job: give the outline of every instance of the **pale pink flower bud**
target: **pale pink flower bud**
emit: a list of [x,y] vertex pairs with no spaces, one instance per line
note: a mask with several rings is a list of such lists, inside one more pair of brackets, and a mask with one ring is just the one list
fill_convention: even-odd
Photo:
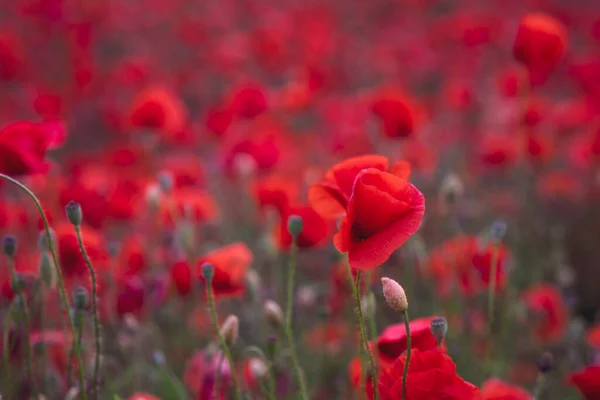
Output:
[[404,290],[401,285],[394,280],[386,277],[381,278],[383,289],[384,297],[388,305],[393,309],[400,312],[405,312],[408,308],[408,303],[406,295]]

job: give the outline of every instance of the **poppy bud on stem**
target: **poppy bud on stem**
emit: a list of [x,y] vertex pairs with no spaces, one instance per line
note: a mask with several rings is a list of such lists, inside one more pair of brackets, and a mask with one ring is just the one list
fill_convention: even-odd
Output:
[[237,376],[235,372],[235,365],[229,349],[228,342],[219,324],[214,302],[214,295],[212,285],[212,281],[214,277],[214,266],[207,263],[202,266],[202,274],[205,280],[205,284],[208,306],[214,328],[217,334],[221,348],[221,350],[228,362],[231,372],[231,381],[232,387],[236,400],[241,400],[241,394],[238,387]]
[[383,277],[382,279],[383,293],[387,303],[390,307],[396,311],[402,312],[404,317],[404,321],[407,340],[407,349],[403,375],[402,388],[402,399],[406,399],[406,389],[407,379],[412,347],[408,309],[408,301],[404,290],[401,285],[394,280],[389,278]]
[[[43,208],[39,200],[32,191],[28,189],[25,185],[5,174],[0,174],[0,179],[11,183],[16,186],[28,196],[35,204],[43,223],[46,239],[45,243],[48,247],[48,250],[52,255],[57,280],[59,284],[59,294],[65,310],[70,310],[69,299],[67,295],[61,270],[59,264],[57,254],[54,247],[53,234]],[[74,321],[70,313],[67,313],[69,327],[73,336],[75,336],[76,332]],[[85,378],[82,370],[80,370],[79,381],[81,387],[85,387]],[[81,364],[82,362],[81,351],[78,349],[76,352],[77,363]],[[81,395],[81,400],[86,400],[86,394],[84,390]]]
[[551,353],[546,352],[542,355],[538,361],[538,373],[536,382],[536,386],[534,394],[534,400],[542,399],[541,398],[544,389],[545,379],[545,375],[553,369],[554,365],[554,361],[553,357]]
[[[84,259],[86,265],[90,274],[92,290],[92,311],[94,324],[95,357],[92,384],[92,397],[98,399],[98,380],[100,365],[101,349],[101,328],[99,318],[97,299],[97,283],[95,271],[93,267],[84,245],[81,232],[81,224],[83,220],[83,214],[80,204],[70,201],[65,208],[69,221],[73,224],[75,231],[79,247]],[[79,341],[78,346],[82,343]]]
[[291,249],[290,253],[288,266],[287,299],[286,310],[285,331],[293,367],[299,387],[301,400],[309,400],[303,373],[298,360],[292,328],[292,313],[294,294],[294,278],[297,254],[297,240],[303,229],[303,220],[301,216],[293,215],[288,218],[288,231],[292,237]]

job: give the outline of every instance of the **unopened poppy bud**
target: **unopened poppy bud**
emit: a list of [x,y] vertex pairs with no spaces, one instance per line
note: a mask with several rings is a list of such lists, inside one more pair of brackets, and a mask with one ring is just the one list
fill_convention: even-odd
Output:
[[440,346],[447,333],[448,327],[447,320],[443,317],[437,317],[431,321],[430,326],[431,331],[437,342]]
[[261,379],[267,375],[268,371],[268,367],[264,360],[258,357],[254,357],[248,361],[248,367],[253,377],[258,378],[256,379]]
[[[40,250],[40,251],[44,252],[49,251],[50,247],[49,243],[48,242],[48,237],[44,229],[40,233],[38,240],[38,246]],[[50,234],[50,238],[52,241],[52,245],[55,245],[55,233],[53,229],[49,227]]]
[[212,264],[206,263],[202,265],[202,274],[206,281],[207,282],[211,282],[214,276],[214,267]]
[[554,367],[554,359],[552,354],[548,352],[542,354],[538,361],[538,368],[541,373],[547,373],[551,371]]
[[173,187],[173,178],[172,174],[168,171],[160,171],[157,177],[158,183],[163,193],[169,193],[172,191]]
[[73,298],[74,305],[77,310],[83,310],[87,308],[88,304],[88,293],[86,289],[80,286],[75,289],[75,290]]
[[7,256],[11,258],[15,256],[17,249],[17,241],[15,237],[13,236],[8,235],[3,238],[2,243],[2,252]]
[[443,200],[445,204],[450,206],[455,204],[457,200],[464,192],[464,187],[462,182],[458,175],[451,173],[445,177],[440,186],[440,195]]
[[401,285],[394,280],[386,277],[382,277],[381,280],[383,288],[383,294],[386,301],[389,306],[393,309],[400,312],[405,312],[408,308],[408,303],[406,295],[404,290]]
[[288,219],[288,232],[295,238],[296,238],[302,233],[303,229],[303,222],[304,224],[303,218],[297,215],[291,215]]
[[239,320],[237,316],[233,315],[229,315],[221,327],[220,331],[228,345],[231,345],[236,342],[239,335]]
[[490,229],[490,234],[493,241],[498,242],[502,240],[506,233],[507,229],[507,225],[504,221],[498,220],[497,219],[492,225]]
[[267,300],[264,304],[263,311],[268,322],[275,328],[279,328],[283,326],[284,319],[284,315],[282,310],[280,306],[276,302],[272,300]]
[[15,293],[20,293],[24,291],[26,287],[26,281],[25,276],[21,273],[17,272],[14,277],[13,281],[12,282],[12,288]]
[[375,314],[376,310],[376,300],[374,295],[371,291],[368,294],[361,299],[361,307],[362,313],[366,316],[371,316]]
[[83,218],[82,210],[80,204],[72,201],[65,206],[66,215],[71,224],[77,227],[81,225]]
[[52,261],[49,254],[46,252],[42,252],[39,263],[39,274],[41,279],[46,285],[50,287],[54,287],[55,282],[54,275],[54,269],[52,265]]

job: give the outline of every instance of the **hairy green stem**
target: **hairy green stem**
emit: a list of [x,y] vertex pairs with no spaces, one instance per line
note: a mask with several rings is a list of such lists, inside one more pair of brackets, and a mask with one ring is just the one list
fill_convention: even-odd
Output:
[[207,279],[206,284],[206,293],[208,302],[208,306],[214,328],[215,328],[220,344],[222,353],[223,351],[230,367],[232,380],[232,387],[236,400],[241,400],[242,398],[238,385],[234,362],[232,357],[226,340],[221,331],[216,312],[214,301],[214,295],[212,285],[212,281]]
[[297,255],[297,244],[296,239],[293,235],[288,266],[287,295],[285,329],[285,332],[291,359],[300,392],[300,396],[302,400],[307,400],[309,399],[304,376],[299,363],[296,351],[294,337],[292,327],[292,318],[294,291],[294,280]]
[[97,283],[95,271],[93,267],[84,245],[81,233],[81,229],[80,226],[75,226],[75,230],[79,246],[89,271],[91,279],[92,289],[92,310],[94,325],[95,353],[95,358],[92,385],[92,395],[96,400],[98,397],[98,379],[100,367],[100,361],[102,348],[101,347],[101,327],[99,319],[97,292]]
[[[70,312],[70,305],[68,297],[66,293],[65,287],[56,252],[54,248],[53,239],[50,229],[49,223],[42,206],[39,200],[32,191],[28,189],[25,185],[7,175],[0,173],[0,178],[11,183],[16,186],[30,197],[34,202],[37,208],[43,223],[46,237],[48,244],[48,248],[52,256],[56,275],[59,285],[59,290],[60,296],[68,317],[69,325],[74,338],[76,334],[76,330],[74,322]],[[81,399],[86,400],[85,388],[85,380],[82,369],[79,377],[80,385],[82,389],[82,394]],[[82,358],[80,349],[76,349],[77,362],[82,364]]]
[[407,349],[404,369],[403,374],[402,395],[402,399],[407,399],[406,394],[407,378],[412,348],[410,328],[408,310],[404,310],[403,315],[404,313],[404,321],[406,333],[407,341]]
[[359,327],[360,338],[361,342],[361,347],[368,357],[370,369],[372,377],[373,391],[373,400],[378,400],[378,376],[377,367],[372,353],[369,347],[368,338],[364,318],[362,312],[361,303],[360,288],[361,270],[358,270],[356,276],[356,281],[353,280],[352,269],[346,256],[345,261],[349,277],[350,285],[351,285],[355,300],[355,310]]

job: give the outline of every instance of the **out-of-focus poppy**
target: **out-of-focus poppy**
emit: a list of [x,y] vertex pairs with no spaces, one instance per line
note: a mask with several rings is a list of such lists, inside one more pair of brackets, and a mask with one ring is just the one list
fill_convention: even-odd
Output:
[[549,343],[557,341],[561,339],[564,333],[568,320],[568,312],[563,298],[559,291],[553,286],[546,284],[539,284],[528,288],[523,294],[522,297],[525,304],[532,312],[536,313],[536,320],[532,322],[532,328],[536,339],[543,343]]
[[595,400],[600,398],[600,366],[590,366],[588,367],[573,373],[568,376],[568,382],[572,385],[576,387],[587,400]]
[[482,400],[531,400],[531,394],[520,387],[511,385],[497,378],[493,378],[484,382],[481,388]]
[[245,276],[254,258],[250,249],[244,243],[235,243],[220,248],[213,251],[200,257],[197,262],[197,276],[201,281],[205,281],[201,271],[204,264],[209,263],[214,266],[214,276],[212,282],[214,292],[216,297],[221,297],[238,296],[243,294],[245,290]]

